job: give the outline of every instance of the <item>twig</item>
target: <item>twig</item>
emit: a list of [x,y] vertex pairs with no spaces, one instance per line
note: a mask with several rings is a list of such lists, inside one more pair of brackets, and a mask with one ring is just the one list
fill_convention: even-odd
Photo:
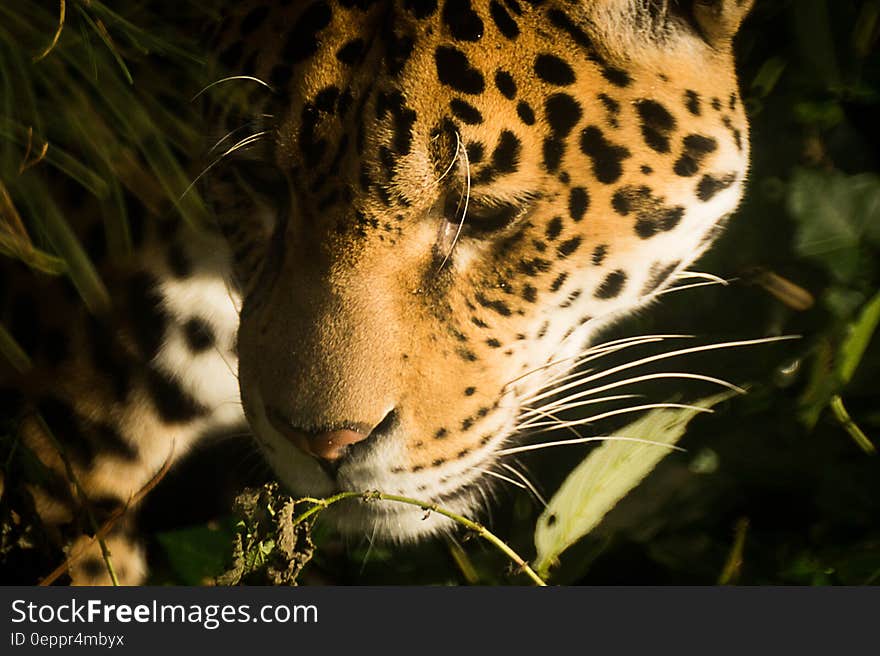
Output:
[[739,577],[743,562],[743,554],[749,523],[748,518],[744,517],[738,520],[736,525],[735,538],[726,562],[718,581],[718,585],[730,585]]
[[[68,479],[73,485],[81,506],[85,511],[94,533],[97,534],[99,528],[91,508],[88,497],[80,484],[67,455],[65,447],[57,439],[42,416],[37,412],[35,419],[43,432],[58,452],[64,465]],[[110,553],[103,538],[98,539],[99,544],[109,576],[114,586],[119,586],[117,577],[112,562]]]
[[22,239],[26,240],[30,243],[29,235],[5,185],[0,180],[0,218],[10,234]]
[[373,498],[418,506],[426,511],[436,512],[471,530],[492,544],[506,555],[521,568],[521,570],[539,586],[547,586],[546,582],[511,548],[503,541],[492,533],[481,524],[433,504],[428,504],[411,498],[377,492],[367,493],[367,498]]
[[60,0],[59,19],[59,23],[56,31],[49,45],[39,54],[32,59],[34,63],[38,62],[47,56],[55,47],[61,35],[65,23],[66,7],[66,0]]
[[13,337],[1,323],[0,325],[0,354],[17,372],[24,373],[31,368],[32,362],[29,356],[20,346]]
[[48,140],[45,142],[38,153],[31,160],[31,154],[33,150],[33,127],[28,127],[28,140],[25,155],[19,167],[19,174],[23,173],[28,169],[40,163],[46,156],[49,146]]
[[[130,497],[127,502],[113,511],[104,523],[81,549],[75,553],[71,553],[62,563],[39,583],[40,586],[49,586],[68,570],[71,564],[83,556],[88,549],[96,540],[101,541],[110,531],[117,521],[125,515],[129,508],[139,503],[166,476],[172,465],[175,447],[172,441],[171,450],[162,467],[140,490]],[[118,581],[113,584],[118,585]]]
[[476,585],[480,583],[480,577],[478,572],[465,551],[459,543],[451,538],[447,540],[448,548],[451,556],[469,585]]
[[427,512],[435,512],[454,521],[472,531],[490,543],[502,552],[511,560],[538,586],[547,586],[546,582],[510,547],[481,524],[445,509],[437,505],[403,496],[388,494],[377,491],[368,491],[364,492],[343,492],[324,499],[306,499],[315,505],[293,520],[293,525],[296,526],[315,514],[340,501],[346,499],[359,497],[365,501],[371,501],[380,500],[401,503],[418,507]]
[[868,437],[853,420],[844,406],[841,396],[836,395],[832,397],[829,406],[836,419],[863,451],[869,455],[877,455],[877,449]]

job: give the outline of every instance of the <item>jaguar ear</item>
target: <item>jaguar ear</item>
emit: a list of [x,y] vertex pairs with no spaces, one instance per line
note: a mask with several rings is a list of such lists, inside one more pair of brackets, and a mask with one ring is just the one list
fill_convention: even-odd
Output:
[[732,40],[754,3],[754,0],[694,0],[692,10],[694,20],[705,40],[711,45],[715,47],[724,45]]
[[729,45],[755,0],[582,0],[593,29],[605,38],[606,47],[614,49],[610,44],[616,39],[637,52],[651,44],[662,49],[668,46],[669,42],[684,33],[694,34],[714,48],[723,48]]

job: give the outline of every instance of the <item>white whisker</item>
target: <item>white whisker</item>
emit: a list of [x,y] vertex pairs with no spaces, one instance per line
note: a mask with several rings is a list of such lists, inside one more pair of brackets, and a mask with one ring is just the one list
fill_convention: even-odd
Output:
[[215,342],[214,349],[218,356],[225,365],[232,376],[237,380],[240,380],[236,370],[232,367],[231,363],[227,360],[226,356],[219,346]]
[[[645,339],[627,344],[610,347],[591,353],[586,356],[583,354],[576,356],[576,360],[567,371],[580,366],[586,363],[625,349],[656,342],[663,341],[655,338],[656,339]],[[575,379],[583,376],[595,370],[594,368],[584,369],[577,368],[577,370],[564,376],[552,379],[539,390],[535,393],[539,394],[546,391],[550,385],[554,385],[554,390],[559,391],[559,386],[567,383]],[[532,399],[527,398],[523,400],[528,401]]]
[[610,411],[591,416],[581,419],[558,423],[546,421],[542,422],[535,419],[526,422],[518,426],[518,430],[532,430],[536,428],[544,428],[548,430],[554,430],[571,426],[580,426],[614,416],[647,410],[663,408],[672,409],[685,409],[710,414],[714,412],[712,409],[688,404],[670,403],[653,403]]
[[458,161],[460,151],[462,144],[459,134],[456,131],[456,149],[454,154],[452,160],[443,173],[437,180],[438,183],[445,179],[453,169]]
[[486,524],[490,526],[494,523],[493,520],[492,509],[493,505],[485,489],[486,486],[482,485],[477,485],[475,489],[479,494],[483,501],[487,517],[487,521]]
[[224,285],[229,299],[232,305],[236,312],[240,314],[241,310],[241,297],[234,293],[231,284],[230,280],[228,278],[224,280]]
[[521,472],[509,464],[504,463],[500,463],[501,466],[509,471],[519,478],[528,489],[545,508],[548,505],[545,499],[538,491],[535,485]]
[[[546,369],[569,362],[572,367],[608,354],[639,345],[658,342],[668,339],[680,339],[693,338],[693,335],[645,335],[643,336],[629,337],[591,346],[577,355],[552,361],[522,374],[507,383],[505,389],[525,378]],[[548,384],[558,384],[559,380],[555,379]]]
[[[471,190],[471,176],[469,160],[466,148],[462,147],[459,154],[464,158],[466,179],[466,186],[464,194],[464,203],[461,218],[449,249],[440,265],[438,269],[438,273],[443,269],[451,256],[461,234],[466,219]],[[461,141],[460,135],[456,132],[457,143]]]
[[[527,410],[527,412],[521,415],[520,419],[527,416],[536,414],[552,420],[561,422],[562,420],[554,415],[541,409],[537,409],[523,408]],[[577,431],[570,427],[569,431],[578,436],[580,435]]]
[[564,410],[570,407],[578,407],[582,405],[587,405],[620,400],[624,400],[643,397],[643,395],[633,394],[627,394],[625,395],[618,395],[596,398],[577,404],[571,406],[555,404],[551,404],[538,408],[531,408],[527,406],[522,406],[525,411],[520,417],[523,418],[538,414],[559,421],[561,420],[549,413],[550,410]]
[[179,200],[181,200],[187,195],[203,176],[209,172],[215,166],[226,157],[232,153],[257,141],[270,132],[268,131],[261,131],[243,139],[228,149],[207,166],[188,186],[181,195]]
[[701,352],[767,344],[800,339],[800,336],[784,336],[726,342],[686,348],[650,356],[605,370],[559,388],[555,388],[525,400],[531,402],[552,396],[561,392],[614,374],[632,368],[674,357]]
[[223,137],[218,141],[209,149],[207,154],[211,154],[216,150],[228,139],[232,136],[244,129],[253,126],[257,121],[251,121],[234,129],[229,132]]
[[475,469],[473,470],[481,473],[504,481],[513,485],[517,487],[528,491],[528,487],[520,482],[515,480],[496,472],[490,470],[480,469]]
[[198,92],[195,96],[193,96],[190,102],[194,101],[207,91],[215,86],[229,81],[240,80],[246,80],[255,82],[261,85],[270,91],[274,93],[274,90],[272,86],[257,77],[246,75],[235,75],[223,78],[211,83]]
[[223,153],[222,158],[240,149],[248,146],[257,141],[269,132],[267,129],[256,133],[238,142]]
[[634,442],[667,448],[673,451],[686,452],[687,450],[681,447],[674,445],[640,438],[612,435],[614,436],[599,436],[559,441],[515,447],[502,450],[496,453],[499,456],[505,456],[560,446],[590,443],[594,442],[613,441],[619,441]]
[[685,270],[675,275],[675,280],[684,279],[702,279],[716,282],[716,283],[727,286],[738,278],[725,279],[715,275],[703,272],[689,271]]
[[369,558],[373,550],[376,535],[379,524],[375,524],[370,535],[364,534],[364,536],[368,543],[368,547],[362,561],[359,574],[362,575],[366,567]]
[[706,282],[703,282],[677,286],[667,287],[659,291],[652,294],[652,296],[658,296],[676,292],[685,291],[685,290],[709,286],[728,285],[727,281],[718,282],[716,281],[710,281]]
[[[739,394],[745,394],[746,390],[725,380],[705,375],[680,372],[666,372],[664,373],[648,374],[610,383],[600,387],[582,391],[550,403],[540,408],[552,411],[561,411],[592,403],[592,401],[571,404],[571,402],[619,387],[645,381],[659,379],[688,379],[711,383],[718,385]],[[603,397],[607,399],[616,397]]]
[[217,407],[221,407],[229,405],[237,405],[241,407],[243,407],[243,403],[239,400],[228,400],[217,403]]

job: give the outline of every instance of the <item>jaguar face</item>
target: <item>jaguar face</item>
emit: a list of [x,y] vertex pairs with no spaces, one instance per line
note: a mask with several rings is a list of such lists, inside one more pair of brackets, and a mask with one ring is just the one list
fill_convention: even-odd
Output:
[[[242,16],[260,46],[254,67],[284,101],[268,133],[269,160],[284,182],[258,213],[270,215],[268,234],[237,250],[247,263],[238,347],[242,400],[257,439],[278,474],[296,495],[326,496],[342,490],[375,490],[417,498],[465,513],[472,511],[499,460],[500,448],[514,439],[530,398],[564,373],[600,326],[647,303],[707,248],[739,201],[748,165],[747,125],[737,88],[731,40],[750,3],[739,0],[685,3],[615,0],[529,2],[468,0],[359,2],[321,0]],[[405,540],[442,529],[443,519],[397,504],[356,502],[340,506],[334,519],[342,530]]]

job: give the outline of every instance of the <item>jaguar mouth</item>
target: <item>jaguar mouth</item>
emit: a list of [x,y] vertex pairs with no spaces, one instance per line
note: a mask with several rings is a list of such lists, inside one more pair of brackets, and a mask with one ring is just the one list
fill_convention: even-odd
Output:
[[329,507],[324,512],[325,518],[341,533],[347,535],[367,535],[380,541],[401,543],[410,542],[432,535],[452,531],[456,522],[438,510],[472,517],[477,506],[478,484],[475,480],[443,495],[427,498],[389,498],[380,494],[371,495],[372,490],[364,490],[363,497],[347,499]]
[[380,423],[373,427],[366,423],[348,420],[313,428],[306,428],[291,419],[275,407],[269,406],[264,410],[269,423],[276,432],[303,453],[314,458],[331,479],[335,480],[341,467],[347,463],[356,459],[374,444],[393,431],[399,422],[397,410],[393,409],[388,412]]
[[[282,485],[295,497],[330,498],[345,493],[347,497],[320,511],[324,521],[343,534],[356,535],[370,534],[382,539],[410,541],[451,529],[451,521],[432,509],[437,508],[469,517],[485,498],[480,491],[488,484],[483,472],[491,466],[497,446],[510,434],[513,418],[499,424],[494,420],[491,440],[484,434],[476,443],[456,434],[445,435],[435,443],[458,457],[447,457],[441,453],[413,458],[413,453],[419,454],[421,440],[431,447],[418,421],[413,421],[405,408],[393,407],[367,432],[363,423],[344,420],[335,423],[292,421],[265,399],[257,386],[243,386],[243,401],[257,442]],[[449,449],[448,444],[461,440],[461,447]]]

